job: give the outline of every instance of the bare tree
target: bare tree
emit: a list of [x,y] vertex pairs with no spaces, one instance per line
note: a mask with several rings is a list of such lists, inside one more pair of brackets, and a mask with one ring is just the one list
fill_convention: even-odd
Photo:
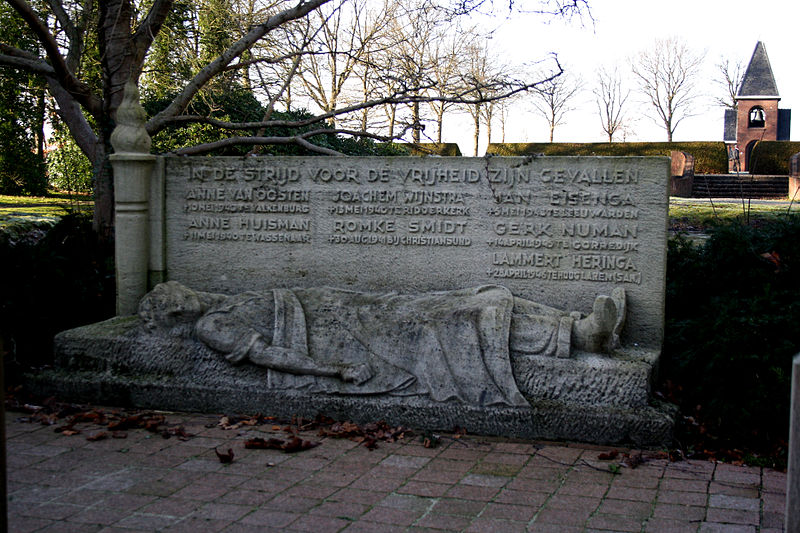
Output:
[[[428,94],[437,94],[443,96],[452,96],[458,93],[460,89],[459,65],[461,60],[465,57],[467,48],[476,34],[474,28],[470,28],[465,31],[444,36],[434,42],[433,56],[437,59],[433,62],[433,69],[432,76],[434,84]],[[442,143],[442,135],[445,113],[451,108],[455,106],[455,102],[444,100],[436,100],[429,103],[435,118],[437,129],[436,143]]]
[[[394,19],[394,12],[390,3],[384,1],[377,9],[371,8],[369,0],[351,0],[338,5],[331,4],[314,12],[319,27],[311,41],[310,46],[314,53],[306,53],[300,63],[298,74],[306,93],[324,112],[329,113],[338,108],[347,83],[354,78],[355,70],[359,64],[368,60],[374,49],[383,46],[378,42],[384,34],[387,24]],[[335,126],[336,116],[332,115],[328,120]]]
[[723,96],[714,98],[715,103],[720,106],[731,109],[736,109],[736,97],[744,75],[744,67],[741,61],[732,62],[722,57],[717,65],[717,76],[715,79],[716,84],[724,91]]
[[619,70],[615,67],[611,72],[603,68],[598,69],[596,75],[596,84],[593,91],[601,122],[601,127],[608,137],[609,142],[613,142],[613,137],[622,127],[625,120],[624,107],[631,90],[624,90]]
[[534,97],[533,104],[536,111],[547,120],[549,129],[549,141],[553,143],[555,127],[563,124],[567,114],[574,109],[570,105],[575,96],[581,91],[582,85],[578,80],[560,71],[559,75],[553,76],[539,85],[533,92]]
[[704,57],[704,53],[697,53],[688,47],[686,43],[675,37],[656,41],[652,48],[642,51],[632,63],[632,70],[639,83],[641,91],[651,105],[654,116],[650,117],[666,130],[668,142],[672,142],[674,132],[682,120],[697,114],[692,105],[696,98],[695,83],[700,72]]

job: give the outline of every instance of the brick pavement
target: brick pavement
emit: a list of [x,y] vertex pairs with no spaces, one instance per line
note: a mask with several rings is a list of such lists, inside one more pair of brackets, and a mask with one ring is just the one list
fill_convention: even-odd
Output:
[[[301,531],[318,533],[419,531],[516,532],[620,531],[625,532],[776,532],[782,531],[786,484],[784,472],[699,461],[670,462],[652,457],[634,469],[597,458],[608,448],[469,437],[458,439],[444,437],[437,448],[424,448],[417,439],[381,444],[373,452],[349,440],[325,438],[315,449],[293,454],[272,450],[246,450],[243,441],[256,436],[283,437],[269,425],[226,430],[217,427],[217,416],[174,413],[167,415],[170,424],[182,424],[193,437],[185,441],[168,439],[140,430],[129,431],[126,438],[88,442],[85,434],[66,436],[54,432],[52,427],[15,421],[19,413],[7,413],[9,527],[11,532],[127,532],[145,531],[238,532]],[[221,465],[212,449],[234,450],[235,462]],[[320,441],[312,432],[303,438]]]

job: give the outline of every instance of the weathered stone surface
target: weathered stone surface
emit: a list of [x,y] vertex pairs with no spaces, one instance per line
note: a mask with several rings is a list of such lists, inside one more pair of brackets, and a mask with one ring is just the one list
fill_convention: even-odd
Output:
[[[155,408],[244,413],[260,412],[278,416],[314,416],[319,413],[336,418],[365,422],[383,419],[393,424],[403,424],[422,429],[441,430],[463,427],[472,433],[493,434],[530,438],[561,439],[619,444],[656,445],[670,442],[675,412],[667,405],[613,406],[566,402],[563,398],[537,399],[524,393],[530,406],[476,406],[453,401],[435,402],[421,396],[383,396],[366,398],[333,394],[309,394],[303,390],[270,388],[264,380],[264,369],[253,365],[233,366],[215,351],[185,335],[143,335],[141,322],[135,316],[118,318],[60,333],[57,339],[57,366],[63,369],[43,372],[31,378],[31,384],[40,390],[79,400]],[[543,357],[542,366],[557,375],[559,366],[576,360]],[[587,382],[603,376],[595,372],[586,372],[581,379]]]
[[417,293],[494,284],[506,287],[516,296],[561,309],[589,310],[595,298],[622,285],[628,294],[630,317],[622,342],[658,348],[662,342],[669,165],[668,158],[246,158],[169,158],[165,159],[166,220],[164,269],[169,277],[195,289],[229,294],[275,288],[327,286],[357,290]]

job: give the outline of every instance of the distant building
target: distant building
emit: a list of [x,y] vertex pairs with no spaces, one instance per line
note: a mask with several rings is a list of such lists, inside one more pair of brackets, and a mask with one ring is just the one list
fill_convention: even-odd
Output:
[[749,171],[751,151],[759,140],[789,140],[790,130],[791,110],[777,108],[780,98],[765,46],[760,40],[756,46],[735,98],[736,109],[725,109],[724,124],[724,140],[728,149],[729,159],[729,171]]

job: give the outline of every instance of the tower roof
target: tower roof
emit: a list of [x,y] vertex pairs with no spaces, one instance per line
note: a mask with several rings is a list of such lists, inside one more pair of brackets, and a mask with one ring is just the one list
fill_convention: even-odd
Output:
[[756,97],[779,98],[777,87],[766,50],[763,43],[758,41],[743,78],[737,94],[737,98],[751,98]]

